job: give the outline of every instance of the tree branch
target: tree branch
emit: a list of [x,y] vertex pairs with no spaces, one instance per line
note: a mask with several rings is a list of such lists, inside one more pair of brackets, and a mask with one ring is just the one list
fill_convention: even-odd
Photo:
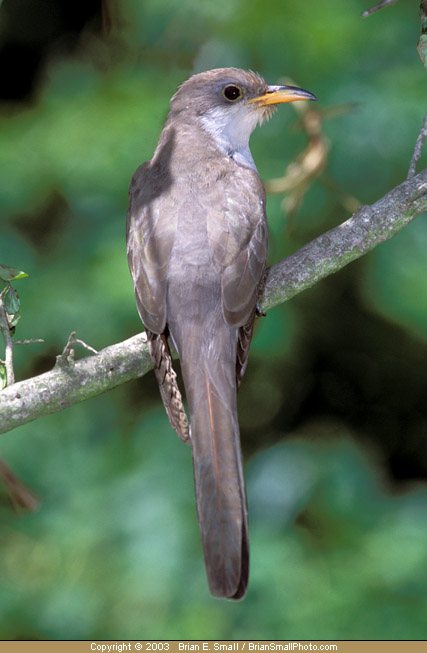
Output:
[[262,309],[267,310],[290,299],[304,290],[313,286],[320,280],[341,269],[349,263],[370,251],[381,243],[395,235],[416,217],[427,210],[427,168],[417,175],[397,186],[382,198],[370,206],[362,206],[350,219],[315,239],[284,260],[269,268],[263,296],[260,301]]
[[[427,211],[427,169],[399,185],[371,206],[364,206],[347,221],[310,242],[286,259],[274,265],[267,271],[264,288],[260,301],[261,309],[266,310],[284,302],[368,252],[382,242],[392,237],[420,214]],[[45,374],[7,386],[0,394],[0,434],[47,414],[57,412],[69,406],[107,391],[130,380],[143,376],[152,368],[145,334],[140,334],[125,341],[106,348],[94,355],[75,361],[69,359]]]
[[416,168],[420,159],[423,147],[425,142],[427,138],[427,113],[424,118],[423,124],[415,145],[408,172],[407,179],[409,179],[416,174]]
[[141,333],[123,342],[105,348],[97,354],[75,361],[69,360],[67,364],[56,365],[52,370],[41,375],[7,386],[0,394],[0,434],[47,414],[57,412],[69,406],[107,391],[125,382],[143,375],[152,368],[145,334]]
[[374,6],[362,12],[361,16],[364,18],[377,11],[383,8],[396,2],[398,1],[396,0],[382,0],[381,2]]

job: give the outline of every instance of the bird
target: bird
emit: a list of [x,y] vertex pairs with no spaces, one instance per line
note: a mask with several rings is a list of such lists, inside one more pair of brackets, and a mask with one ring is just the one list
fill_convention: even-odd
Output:
[[[195,74],[182,83],[171,99],[169,112],[152,159],[139,166],[130,182],[127,221],[127,255],[139,314],[146,331],[150,354],[164,405],[172,427],[183,441],[191,445],[193,462],[196,508],[209,588],[212,596],[235,600],[243,598],[247,590],[249,570],[248,516],[237,410],[237,392],[246,368],[255,317],[259,313],[258,298],[266,264],[268,237],[264,188],[249,148],[249,138],[256,126],[268,119],[279,103],[318,99],[311,93],[298,87],[270,85],[257,73],[236,68],[219,68]],[[189,414],[188,419],[172,360],[170,342],[178,351]]]

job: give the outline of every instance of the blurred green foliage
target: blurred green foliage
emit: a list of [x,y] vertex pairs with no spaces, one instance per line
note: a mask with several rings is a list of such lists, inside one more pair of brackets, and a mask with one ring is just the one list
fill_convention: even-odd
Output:
[[[1,454],[44,500],[39,512],[15,518],[4,492],[0,496],[0,638],[307,638],[426,638],[427,548],[427,350],[426,221],[423,215],[402,233],[361,260],[260,320],[239,400],[248,490],[252,552],[250,588],[246,600],[236,604],[212,599],[207,590],[194,506],[191,454],[169,428],[152,375],[89,402],[25,426],[1,438]],[[107,38],[88,28],[71,54],[54,47],[48,55],[31,102],[0,105],[0,262],[26,271],[30,276],[19,287],[22,316],[18,338],[45,338],[45,344],[15,348],[18,380],[51,368],[72,330],[98,350],[140,331],[125,254],[124,231],[128,183],[135,168],[152,154],[174,89],[192,72],[221,65],[256,69],[274,84],[285,74],[318,96],[320,109],[342,103],[356,103],[356,109],[323,125],[331,146],[327,174],[346,192],[369,204],[404,179],[425,110],[425,72],[415,51],[419,33],[417,7],[403,1],[362,21],[360,14],[369,2],[326,0],[308,5],[297,0],[222,0],[213,4],[205,0],[122,0],[117,3],[117,29]],[[278,197],[269,197],[270,259],[277,260],[348,217],[334,192],[318,181],[309,190],[290,236]],[[291,107],[284,107],[252,138],[252,151],[262,178],[278,177],[305,144]]]

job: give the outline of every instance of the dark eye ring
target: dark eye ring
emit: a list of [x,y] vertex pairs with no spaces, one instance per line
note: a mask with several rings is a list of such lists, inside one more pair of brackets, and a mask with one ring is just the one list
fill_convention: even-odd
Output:
[[242,89],[236,85],[230,84],[225,87],[222,92],[225,98],[230,101],[235,101],[241,98],[242,96]]

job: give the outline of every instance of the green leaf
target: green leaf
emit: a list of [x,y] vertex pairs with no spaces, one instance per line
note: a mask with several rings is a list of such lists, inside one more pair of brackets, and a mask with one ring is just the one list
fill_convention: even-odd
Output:
[[418,41],[417,48],[418,53],[424,67],[427,71],[427,34],[421,34]]
[[5,365],[0,361],[0,390],[6,387],[7,381],[7,377]]
[[0,280],[7,282],[26,277],[28,276],[28,274],[15,268],[8,266],[4,264],[0,264]]
[[15,328],[21,318],[21,316],[19,312],[16,312],[10,320],[9,318],[9,328],[12,334],[12,336],[15,331]]
[[6,311],[9,315],[15,315],[19,311],[20,305],[20,300],[17,291],[13,287],[9,285],[5,292],[3,296],[3,304]]

